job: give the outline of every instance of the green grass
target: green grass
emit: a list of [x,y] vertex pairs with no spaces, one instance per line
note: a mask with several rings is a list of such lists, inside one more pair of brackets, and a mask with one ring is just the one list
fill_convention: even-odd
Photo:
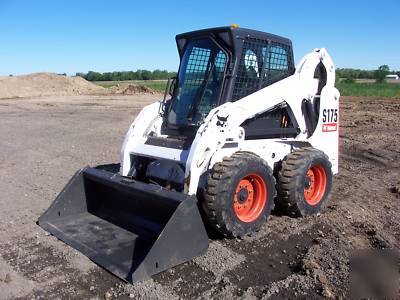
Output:
[[165,82],[157,81],[159,82],[152,81],[154,82],[149,81],[149,82],[144,81],[139,85],[142,85],[156,91],[163,92],[164,92],[167,84],[166,80]]
[[336,86],[340,92],[342,96],[355,96],[368,97],[389,98],[400,98],[400,84],[388,83],[347,83],[341,82],[336,84]]

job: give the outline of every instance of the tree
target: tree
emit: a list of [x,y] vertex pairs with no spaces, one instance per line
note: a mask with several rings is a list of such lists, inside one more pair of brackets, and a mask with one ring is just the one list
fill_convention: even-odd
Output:
[[118,71],[101,73],[92,71],[90,71],[87,73],[83,73],[77,72],[75,76],[79,76],[84,78],[89,81],[111,81],[134,80],[165,80],[171,77],[175,77],[177,72],[170,72],[163,70],[157,69],[153,71],[146,70],[126,71]]
[[151,71],[146,70],[142,70],[141,75],[142,78],[140,79],[144,80],[148,80],[152,79],[152,75]]
[[102,74],[97,72],[91,71],[89,71],[85,76],[84,78],[89,81],[101,81],[102,79]]
[[374,76],[377,83],[382,83],[386,81],[386,75],[388,75],[390,71],[390,69],[388,65],[382,65],[374,72]]
[[108,72],[104,73],[102,75],[102,80],[105,81],[111,81],[112,79],[112,73]]

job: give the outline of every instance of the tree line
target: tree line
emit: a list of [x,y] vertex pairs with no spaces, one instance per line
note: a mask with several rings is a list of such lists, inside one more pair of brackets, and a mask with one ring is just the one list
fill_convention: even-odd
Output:
[[90,71],[86,73],[76,73],[76,76],[80,76],[89,81],[113,81],[136,80],[163,80],[172,77],[176,76],[176,72],[169,72],[165,70],[157,70],[152,71],[146,70],[128,71],[108,72],[102,73],[98,72]]
[[400,71],[396,71],[390,70],[389,66],[387,65],[382,65],[376,70],[364,70],[360,69],[344,68],[340,68],[336,69],[336,73],[339,78],[352,79],[377,79],[377,77],[382,76],[382,74],[388,75],[389,74],[396,74],[400,77]]
[[[92,71],[85,73],[76,73],[76,76],[80,76],[89,81],[113,81],[136,80],[165,80],[172,77],[176,76],[176,72],[170,72],[166,70],[161,70],[157,69],[153,71],[147,70],[126,71],[110,72],[103,73]],[[336,69],[336,74],[338,78],[345,79],[349,81],[356,79],[375,79],[382,82],[387,74],[396,74],[400,76],[400,71],[394,71],[389,69],[389,66],[385,65],[381,65],[377,70],[367,70],[348,68],[340,68]]]

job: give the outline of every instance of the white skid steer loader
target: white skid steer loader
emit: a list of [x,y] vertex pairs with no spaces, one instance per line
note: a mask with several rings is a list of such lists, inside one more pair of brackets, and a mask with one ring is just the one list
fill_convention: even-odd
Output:
[[177,77],[169,82],[163,101],[145,106],[129,129],[122,146],[119,172],[111,172],[96,168],[84,168],[78,171],[50,207],[39,219],[39,225],[111,272],[129,282],[139,281],[204,253],[208,247],[208,238],[204,223],[224,237],[241,237],[259,230],[275,206],[295,216],[305,216],[322,211],[326,206],[332,186],[333,174],[338,173],[339,137],[339,93],[335,86],[335,67],[326,49],[316,49],[304,57],[295,70],[291,40],[274,35],[233,26],[201,30],[177,35],[176,40],[181,61]]

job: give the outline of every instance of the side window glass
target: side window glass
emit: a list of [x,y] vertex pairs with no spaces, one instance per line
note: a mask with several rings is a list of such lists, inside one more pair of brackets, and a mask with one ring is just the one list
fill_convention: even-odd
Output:
[[183,85],[184,89],[182,92],[183,94],[188,93],[188,94],[195,93],[202,83],[209,64],[209,62],[211,51],[210,49],[195,47],[193,47],[189,57],[185,74],[185,84]]
[[288,57],[286,49],[281,46],[272,44],[269,49],[269,52],[267,56],[266,65],[268,69],[268,73],[269,77],[268,80],[268,84],[274,83],[274,82],[278,81],[283,78],[287,76],[289,66],[288,65]]
[[211,67],[211,74],[208,75],[209,79],[205,88],[204,94],[199,104],[198,112],[205,116],[207,115],[212,108],[216,107],[217,103],[213,100],[219,95],[223,80],[226,62],[226,56],[224,52],[220,51],[216,54],[215,59],[214,67]]
[[282,70],[287,71],[288,69],[287,52],[283,47],[279,46],[271,46],[270,49],[270,69],[277,70]]
[[224,79],[225,70],[227,62],[227,54],[210,38],[203,38],[189,41],[185,47],[184,52],[181,58],[181,62],[177,78],[176,91],[172,100],[168,113],[168,122],[171,124],[185,124],[190,123],[197,124],[208,115],[209,111],[218,104]]
[[256,54],[250,49],[248,49],[247,51],[246,49],[244,63],[245,64],[246,72],[250,73],[254,73],[253,74],[249,74],[251,78],[252,77],[255,77],[253,76],[259,77],[259,72],[257,58]]
[[288,53],[290,46],[274,42],[252,38],[248,38],[244,41],[241,55],[235,83],[232,98],[232,100],[237,100],[257,91],[260,87],[265,87],[282,79],[289,75],[289,65],[290,65]]
[[220,51],[219,52],[216,57],[215,61],[215,65],[216,75],[218,79],[222,79],[222,76],[223,78],[226,62],[226,56],[224,52]]
[[260,79],[260,73],[262,65],[263,60],[261,48],[262,48],[262,44],[256,40],[249,39],[244,42],[235,83],[234,88],[232,99],[235,100],[242,98],[258,90]]

